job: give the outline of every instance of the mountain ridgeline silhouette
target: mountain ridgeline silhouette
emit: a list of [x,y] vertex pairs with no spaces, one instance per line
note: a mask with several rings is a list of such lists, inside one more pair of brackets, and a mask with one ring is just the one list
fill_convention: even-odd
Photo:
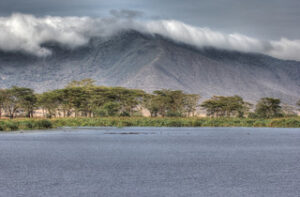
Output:
[[127,31],[109,38],[94,38],[90,40],[89,44],[75,49],[71,49],[55,43],[47,43],[43,45],[52,50],[52,55],[45,57],[37,57],[19,52],[0,52],[0,88],[7,88],[14,85],[32,88],[38,92],[64,87],[69,81],[90,78],[94,79],[98,85],[113,86],[121,86],[149,91],[160,89],[179,89],[187,92],[200,94],[203,99],[215,95],[241,95],[245,100],[254,102],[262,97],[274,97],[282,99],[286,103],[294,105],[300,98],[300,62],[280,60],[266,55],[237,52],[207,47],[200,49],[165,38],[159,35],[151,35],[140,33],[136,31]]

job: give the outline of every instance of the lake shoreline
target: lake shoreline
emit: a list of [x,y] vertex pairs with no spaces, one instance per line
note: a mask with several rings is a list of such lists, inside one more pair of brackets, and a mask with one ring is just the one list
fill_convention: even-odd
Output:
[[0,131],[17,131],[36,130],[57,128],[70,127],[131,127],[247,127],[251,128],[255,127],[286,128],[300,128],[300,117],[287,118],[265,119],[234,118],[176,118],[178,117],[170,118],[157,118],[135,117],[104,117],[102,118],[66,118],[44,119],[24,119],[0,120]]

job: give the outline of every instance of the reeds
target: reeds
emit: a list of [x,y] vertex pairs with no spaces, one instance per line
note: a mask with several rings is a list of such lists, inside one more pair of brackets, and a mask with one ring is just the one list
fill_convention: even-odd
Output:
[[42,129],[46,129],[62,127],[82,127],[86,126],[93,127],[162,127],[270,127],[293,128],[300,128],[300,117],[285,118],[269,119],[260,119],[238,118],[169,118],[159,118],[137,117],[105,117],[101,118],[67,118],[45,119],[24,119],[4,120],[0,120],[0,131],[32,130]]

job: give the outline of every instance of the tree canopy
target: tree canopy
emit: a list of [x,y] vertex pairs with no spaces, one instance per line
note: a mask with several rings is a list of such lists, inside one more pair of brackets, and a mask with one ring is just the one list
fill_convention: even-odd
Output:
[[[249,113],[252,105],[239,96],[214,96],[200,104],[199,103],[200,96],[196,94],[187,94],[180,90],[171,90],[163,89],[148,93],[142,90],[119,87],[108,87],[95,85],[95,81],[91,79],[84,79],[80,81],[73,81],[64,88],[48,91],[37,95],[32,89],[21,87],[12,87],[8,89],[0,89],[0,118],[4,114],[13,119],[17,114],[29,118],[33,117],[36,109],[41,109],[45,117],[51,118],[54,117],[68,117],[72,116],[79,117],[120,116],[134,116],[141,115],[142,110],[147,109],[150,113],[152,117],[176,117],[195,116],[200,106],[206,110],[207,116],[214,117],[256,117],[267,118],[280,117],[284,113],[287,115],[295,115],[293,108],[286,105],[281,106],[280,99],[266,97],[259,100],[255,107],[255,113]],[[300,100],[296,105],[300,105]]]
[[267,97],[266,97],[259,100],[256,106],[255,112],[258,117],[265,118],[270,118],[279,117],[283,115],[282,112],[281,102],[280,99],[273,98]]
[[0,91],[0,107],[1,107],[0,111],[2,111],[2,109],[6,112],[7,112],[10,118],[14,118],[14,117],[20,108],[21,109],[25,112],[27,117],[33,117],[33,113],[35,105],[36,105],[37,99],[32,89],[13,86],[12,88],[3,90]]
[[247,113],[248,113],[251,106],[251,104],[246,102],[239,96],[235,95],[236,96],[227,96],[229,97],[221,96],[214,96],[210,99],[209,99],[205,101],[200,105],[207,111],[207,116],[214,117],[242,117]]

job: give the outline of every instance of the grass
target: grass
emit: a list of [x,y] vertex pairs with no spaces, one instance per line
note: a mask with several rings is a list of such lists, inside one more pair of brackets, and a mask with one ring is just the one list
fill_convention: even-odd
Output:
[[82,127],[86,126],[93,127],[99,126],[106,127],[130,127],[134,126],[139,127],[263,127],[296,128],[300,128],[300,117],[287,118],[267,119],[259,119],[237,118],[158,118],[136,117],[105,117],[101,118],[66,118],[44,119],[24,119],[4,120],[0,120],[0,131],[32,130],[43,129],[48,129],[68,126],[69,127]]
[[26,130],[30,130],[47,129],[54,128],[53,123],[50,121],[52,120],[42,119],[16,119],[12,120],[0,120],[0,131],[9,131]]

